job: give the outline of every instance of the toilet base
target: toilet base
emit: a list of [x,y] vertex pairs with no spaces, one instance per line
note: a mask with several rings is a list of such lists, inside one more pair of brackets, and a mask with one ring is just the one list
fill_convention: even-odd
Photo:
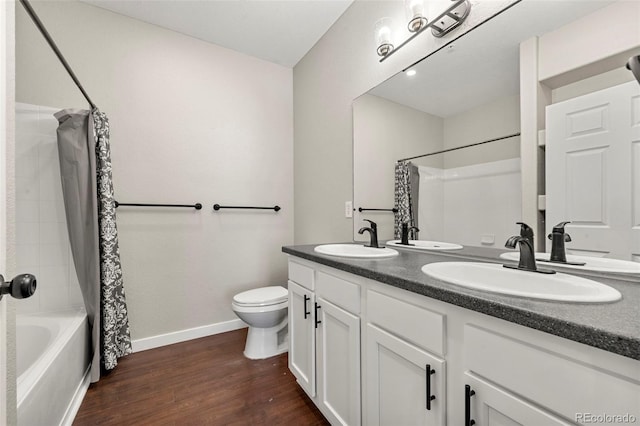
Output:
[[269,328],[263,328],[249,327],[244,352],[245,357],[251,359],[263,359],[278,355],[287,352],[289,348],[288,340],[287,319],[277,326]]

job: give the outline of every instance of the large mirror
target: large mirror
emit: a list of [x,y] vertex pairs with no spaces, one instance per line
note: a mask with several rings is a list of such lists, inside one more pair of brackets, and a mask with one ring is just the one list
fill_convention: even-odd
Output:
[[[394,214],[389,210],[395,207],[394,193],[397,161],[410,158],[411,189],[414,211],[413,218],[420,230],[419,239],[443,241],[470,246],[503,248],[507,238],[519,232],[516,222],[522,219],[522,203],[520,162],[520,43],[533,37],[544,35],[613,3],[609,1],[535,1],[523,0],[504,11],[405,71],[401,72],[354,100],[353,104],[354,212],[354,241],[366,240],[356,232],[367,223],[362,219],[370,219],[378,223],[380,240],[394,239]],[[633,79],[626,70],[620,70],[604,80]]]

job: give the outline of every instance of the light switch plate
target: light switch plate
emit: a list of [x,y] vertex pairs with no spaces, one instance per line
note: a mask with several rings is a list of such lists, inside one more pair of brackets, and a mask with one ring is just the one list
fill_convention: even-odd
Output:
[[353,216],[353,205],[352,201],[346,201],[345,204],[345,217],[348,218],[352,218]]

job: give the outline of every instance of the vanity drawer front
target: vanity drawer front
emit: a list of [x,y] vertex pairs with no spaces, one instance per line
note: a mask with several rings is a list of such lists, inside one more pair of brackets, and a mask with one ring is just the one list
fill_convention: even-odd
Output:
[[323,298],[344,309],[351,313],[356,315],[360,313],[360,287],[359,285],[323,272],[317,272],[316,279],[316,295]]
[[464,348],[465,368],[478,375],[553,412],[559,413],[569,419],[576,421],[581,413],[606,413],[612,415],[623,415],[628,414],[640,419],[640,385],[632,379],[628,380],[618,375],[611,374],[597,366],[592,366],[520,340],[514,337],[503,335],[468,324],[464,328]]
[[441,314],[377,292],[370,289],[367,293],[367,321],[399,337],[431,352],[438,355],[444,355],[444,332],[445,316]]
[[314,269],[291,260],[289,260],[288,265],[288,276],[290,280],[295,282],[300,285],[310,290],[314,290]]

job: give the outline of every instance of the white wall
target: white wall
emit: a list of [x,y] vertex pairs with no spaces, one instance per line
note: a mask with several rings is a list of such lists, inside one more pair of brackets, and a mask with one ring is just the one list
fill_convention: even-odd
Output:
[[[546,81],[553,88],[619,67],[630,55],[630,50],[636,50],[640,44],[640,2],[632,0],[622,0],[577,20],[554,31],[542,35],[539,39],[538,55],[539,59],[538,74],[540,81]],[[594,31],[594,28],[600,28],[605,30]]]
[[[436,39],[427,33],[418,37],[383,63],[379,63],[375,50],[373,31],[375,21],[384,16],[392,16],[401,28],[405,19],[402,3],[397,1],[379,1],[357,0],[294,68],[295,212],[295,243],[311,243],[352,240],[352,221],[344,216],[344,202],[352,199],[352,124],[351,105],[353,100],[405,67],[459,36],[513,1],[478,1],[474,3],[470,16],[460,29],[441,39]],[[429,3],[429,10],[432,16],[442,9],[442,3]]]
[[[234,293],[269,284],[286,284],[286,260],[279,248],[293,242],[293,147],[292,70],[81,3],[63,2],[34,2],[33,5],[95,103],[110,117],[112,158],[116,198],[122,202],[177,203],[204,203],[204,210],[121,208],[117,209],[124,280],[133,340],[235,320],[230,304]],[[22,9],[17,10],[17,95],[20,102],[51,106],[86,107],[85,102]],[[237,205],[281,205],[281,212],[211,211],[214,203]]]
[[[354,208],[394,208],[395,161],[401,159],[442,149],[443,139],[443,119],[376,96],[366,94],[353,101],[353,120],[354,160],[353,164],[354,184]],[[362,235],[356,233],[361,226],[369,226],[362,219],[366,218],[375,221],[378,225],[378,236],[380,240],[394,239],[394,215],[389,212],[359,212],[355,210],[354,215],[354,241],[368,241],[368,234]]]
[[22,300],[17,305],[17,312],[21,314],[57,311],[83,306],[83,301],[71,253],[64,209],[56,135],[56,131],[58,123],[53,114],[61,109],[21,103],[16,103],[16,255],[17,269],[21,272],[28,272],[37,276],[38,289],[30,298]]

